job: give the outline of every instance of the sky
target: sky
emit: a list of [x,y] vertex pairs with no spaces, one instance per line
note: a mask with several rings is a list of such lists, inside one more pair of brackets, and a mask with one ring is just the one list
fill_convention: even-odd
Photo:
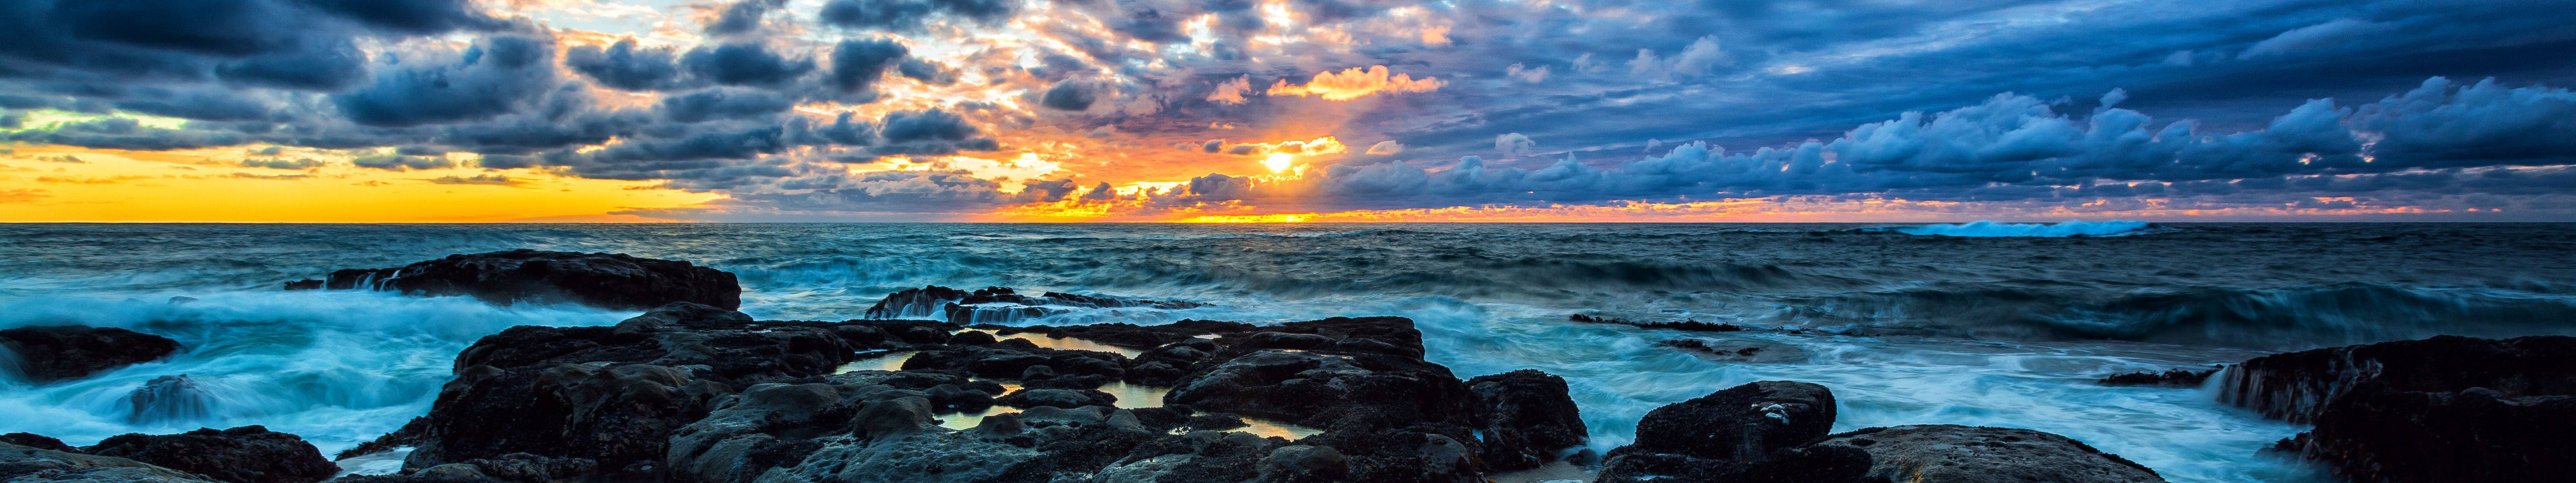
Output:
[[2352,220],[2576,221],[2576,50],[2576,10],[2557,0],[1852,0],[1655,2],[1619,0],[1388,2],[1364,0],[16,0],[0,3],[0,221],[442,222],[869,221],[1093,222],[1580,221]]

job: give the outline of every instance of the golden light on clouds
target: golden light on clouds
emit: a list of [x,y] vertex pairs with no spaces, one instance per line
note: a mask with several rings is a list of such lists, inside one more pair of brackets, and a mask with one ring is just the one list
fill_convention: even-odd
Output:
[[1355,67],[1336,72],[1320,72],[1303,85],[1290,85],[1286,79],[1279,80],[1265,92],[1272,95],[1314,96],[1333,101],[1345,101],[1359,98],[1382,92],[1426,92],[1435,90],[1445,85],[1445,81],[1431,77],[1416,79],[1407,74],[1394,74],[1386,65],[1377,65],[1364,68]]

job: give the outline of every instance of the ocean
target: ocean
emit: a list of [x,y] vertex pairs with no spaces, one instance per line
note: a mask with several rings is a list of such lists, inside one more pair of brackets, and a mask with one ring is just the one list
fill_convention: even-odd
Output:
[[[2309,471],[2255,451],[2303,429],[2218,404],[2209,388],[2105,387],[2093,379],[2119,372],[2207,367],[2280,351],[2451,334],[2495,337],[2576,332],[2576,224],[2261,224],[2102,222],[1981,224],[1393,224],[1175,225],[1143,224],[520,224],[462,225],[0,224],[0,327],[72,324],[123,327],[179,339],[181,354],[72,381],[31,385],[0,361],[0,432],[37,432],[80,445],[125,432],[164,433],[255,424],[300,435],[332,454],[426,413],[461,348],[512,325],[607,325],[635,314],[564,305],[493,306],[465,297],[418,298],[362,291],[283,291],[280,284],[345,268],[391,267],[452,254],[524,248],[610,252],[692,261],[738,274],[746,312],[760,319],[852,320],[889,292],[932,285],[974,289],[991,286],[1205,303],[1190,309],[1119,308],[993,322],[1016,325],[1204,319],[1270,323],[1338,316],[1409,316],[1425,334],[1430,359],[1468,377],[1532,367],[1567,378],[1598,450],[1624,445],[1647,410],[1754,380],[1797,380],[1830,386],[1841,404],[1835,431],[1919,422],[2018,427],[2062,434],[2149,466],[2175,482],[2308,481]],[[130,397],[146,380],[185,373],[215,397],[180,410],[136,411]],[[1695,320],[1764,330],[1691,332],[1569,321],[1574,314],[1644,321]],[[1761,347],[1762,357],[1731,361],[1658,344],[1692,338],[1714,347]]]

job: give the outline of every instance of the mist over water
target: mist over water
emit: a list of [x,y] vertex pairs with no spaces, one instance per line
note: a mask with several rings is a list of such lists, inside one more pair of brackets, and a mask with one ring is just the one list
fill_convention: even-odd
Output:
[[[1431,359],[1466,377],[1532,367],[1567,377],[1600,450],[1627,443],[1637,419],[1656,407],[1754,380],[1787,379],[1826,384],[1841,401],[1837,430],[1896,424],[1939,423],[2022,427],[2064,434],[2154,468],[2173,481],[2298,481],[2300,468],[2254,456],[2255,449],[2301,429],[2219,406],[2202,389],[2099,387],[2090,380],[2110,373],[2231,362],[2276,351],[2450,334],[2493,336],[2576,333],[2576,224],[2161,224],[2105,222],[2084,224],[1831,225],[1725,224],[1432,225],[995,225],[959,224],[535,225],[0,225],[0,327],[69,324],[124,327],[178,339],[181,354],[72,381],[33,385],[0,366],[0,432],[31,431],[83,445],[114,434],[259,424],[302,435],[330,453],[371,438],[426,412],[459,349],[511,325],[608,325],[633,314],[567,306],[492,306],[467,298],[411,298],[364,292],[282,292],[278,284],[343,268],[391,267],[450,254],[522,248],[612,252],[693,261],[738,274],[745,289],[743,310],[761,319],[851,320],[889,292],[933,284],[964,288],[992,286],[1206,303],[1197,309],[1094,309],[1014,323],[1167,322],[1187,318],[1270,323],[1335,316],[1395,315],[1413,318],[1425,333]],[[1567,322],[1576,313],[1642,320],[1687,319],[1850,335],[1767,331],[1695,333]],[[1714,360],[1655,344],[1687,337],[1722,348],[1761,347],[1781,360],[1755,363]],[[184,373],[188,384],[152,381]]]

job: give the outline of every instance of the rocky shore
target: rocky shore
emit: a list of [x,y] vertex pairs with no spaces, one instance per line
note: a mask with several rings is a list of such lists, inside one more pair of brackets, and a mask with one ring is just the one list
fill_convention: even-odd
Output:
[[[309,482],[788,482],[833,481],[1004,482],[1487,482],[1537,467],[1575,465],[1600,482],[2159,482],[2154,470],[2061,435],[2023,429],[1927,424],[1832,432],[1837,408],[1831,387],[1792,381],[1753,382],[1655,409],[1638,422],[1634,443],[1601,454],[1585,450],[1588,432],[1563,378],[1531,369],[1463,379],[1427,359],[1422,332],[1399,317],[1343,317],[1265,325],[1192,319],[1166,325],[994,326],[1075,309],[1179,310],[1196,304],[1069,294],[927,287],[891,294],[858,321],[756,320],[740,312],[732,275],[683,262],[625,256],[523,250],[448,257],[394,269],[345,270],[286,288],[387,290],[425,296],[462,295],[502,303],[541,299],[650,310],[609,327],[512,326],[462,350],[428,414],[335,458],[402,458],[397,474],[348,476],[301,438],[255,426],[164,435],[121,435],[84,448],[26,432],[0,435],[0,481]],[[2565,433],[2576,405],[2576,337],[2438,338],[2272,355],[2209,372],[2192,369],[2114,377],[2104,384],[2191,386],[2215,378],[2223,401],[2317,428],[2282,442],[2277,451],[2316,461],[2350,481],[2533,481],[2567,473]],[[0,330],[0,340],[49,378],[69,378],[166,356],[178,347],[169,339],[117,329],[52,327]],[[1729,362],[1764,363],[1805,356],[1770,348],[1715,346],[1682,338],[1662,345]],[[1745,331],[1714,324],[1651,324],[1576,316],[1575,321],[1698,331]]]

